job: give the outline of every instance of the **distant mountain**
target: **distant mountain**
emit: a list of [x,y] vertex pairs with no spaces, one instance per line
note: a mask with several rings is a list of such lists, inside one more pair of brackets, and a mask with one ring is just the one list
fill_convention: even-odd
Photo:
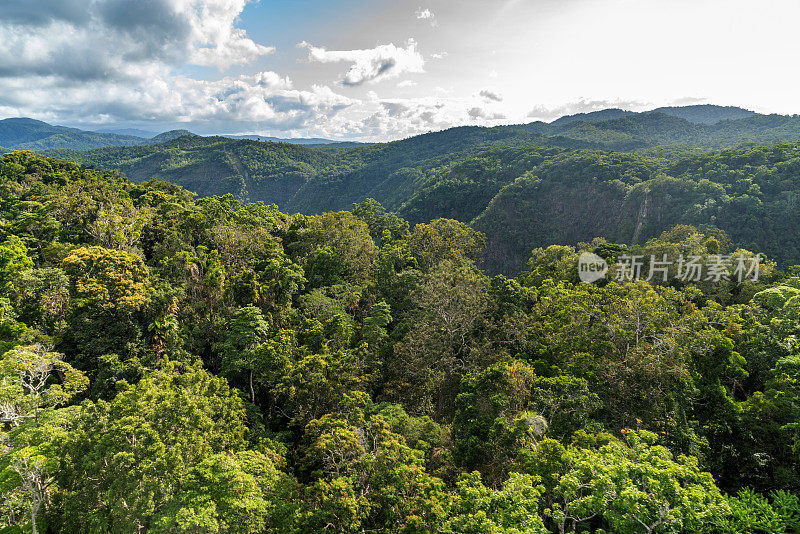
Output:
[[[637,113],[616,108],[564,116],[550,123],[540,121],[522,125],[497,127],[480,144],[493,144],[488,138],[505,138],[501,143],[511,146],[527,143],[533,138],[559,137],[563,140],[549,142],[564,145],[568,139],[591,146],[616,150],[639,150],[657,145],[679,144],[714,148],[736,146],[742,144],[797,140],[800,127],[797,116],[761,115],[742,108],[710,105],[696,105],[679,107],[664,107],[648,112]],[[89,150],[113,146],[135,146],[161,143],[187,135],[196,135],[186,130],[175,130],[158,134],[141,130],[129,129],[90,131],[51,125],[41,121],[26,118],[0,119],[0,145],[9,149],[38,151],[52,149]],[[321,138],[283,138],[253,135],[224,135],[231,140],[248,140],[337,149],[363,147],[362,143]],[[437,139],[460,139],[462,134],[437,136]],[[473,146],[471,141],[467,140],[465,146]],[[464,133],[468,130],[450,129]]]
[[611,108],[592,112],[574,114],[561,117],[551,122],[550,125],[558,126],[575,122],[589,122],[602,121],[616,119],[635,114],[635,112],[614,108]]
[[159,133],[150,131],[133,128],[124,128],[122,129],[103,129],[93,130],[99,133],[112,133],[120,135],[140,137],[146,139],[150,139],[156,136]]
[[111,133],[104,133],[94,132],[60,126],[54,126],[44,122],[27,118],[12,118],[0,120],[0,145],[14,150],[42,150],[50,148],[68,148],[80,150],[87,150],[107,146],[128,146],[146,143],[150,141],[142,138]]
[[108,147],[87,151],[63,150],[47,150],[45,154],[87,165],[120,170],[136,182],[156,178],[169,180],[203,196],[231,194],[242,200],[255,201],[261,200],[285,206],[301,186],[328,167],[334,164],[334,156],[332,152],[297,145],[259,142],[248,140],[235,140],[223,137],[202,137],[189,134],[159,144],[124,147]]
[[[37,151],[53,149],[88,150],[113,146],[134,146],[166,142],[187,135],[197,135],[187,130],[173,130],[158,134],[149,131],[137,129],[114,129],[108,128],[96,131],[91,131],[54,125],[28,118],[11,118],[0,120],[0,145],[16,150],[32,150]],[[354,147],[363,145],[364,143],[317,138],[281,138],[265,136],[249,135],[236,136],[226,135],[229,139],[253,140],[265,142],[286,143],[308,146],[318,146],[325,145],[337,147]]]
[[729,106],[706,105],[696,105],[676,107],[663,107],[652,110],[654,112],[663,113],[672,116],[681,118],[693,123],[706,124],[714,124],[722,121],[731,120],[736,120],[755,116],[755,112],[738,107]]
[[339,141],[322,138],[283,138],[267,136],[253,135],[221,135],[231,139],[246,140],[252,140],[266,142],[295,144],[308,146],[321,145],[358,146],[366,143],[347,141]]
[[187,135],[192,136],[196,135],[186,130],[174,130],[158,134],[147,133],[149,137],[141,137],[111,132],[97,132],[52,125],[41,121],[27,118],[12,118],[0,120],[0,146],[4,146],[14,150],[27,150],[40,151],[56,149],[79,150],[90,150],[107,147],[118,146],[137,146],[161,143]]
[[201,137],[187,130],[183,129],[177,130],[171,130],[154,136],[150,139],[148,144],[154,144],[166,142],[175,139],[186,136],[195,137]]
[[648,113],[659,113],[683,119],[692,123],[703,124],[713,124],[727,120],[736,120],[754,116],[755,112],[738,107],[730,106],[720,106],[708,104],[698,105],[663,107],[644,112],[636,112],[612,108],[591,112],[574,114],[561,117],[549,123],[554,126],[560,126],[576,122],[596,122],[612,120],[634,115]]
[[629,151],[647,149],[655,146],[674,145],[681,145],[704,149],[730,148],[750,144],[767,144],[800,140],[800,116],[762,115],[754,114],[745,118],[719,121],[713,124],[697,123],[672,115],[654,111],[635,114],[612,120],[593,122],[576,122],[554,127],[550,135],[558,135],[595,144],[607,149]]

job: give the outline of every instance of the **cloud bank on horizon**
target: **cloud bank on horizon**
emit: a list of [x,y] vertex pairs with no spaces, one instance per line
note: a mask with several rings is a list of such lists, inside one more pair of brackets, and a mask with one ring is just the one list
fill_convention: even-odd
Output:
[[747,107],[763,112],[800,113],[796,93],[800,38],[791,26],[800,14],[800,4],[792,0],[776,0],[767,6],[744,0],[637,0],[504,0],[492,4],[478,0],[430,0],[428,5],[402,0],[387,6],[364,0],[330,0],[323,8],[313,0],[294,0],[292,9],[282,2],[233,0],[5,0],[0,21],[0,117],[27,116],[58,124],[135,126],[152,128],[184,127],[200,133],[241,133],[383,140],[466,124],[490,125],[553,119],[561,115],[614,107],[639,110],[661,105],[706,102]]

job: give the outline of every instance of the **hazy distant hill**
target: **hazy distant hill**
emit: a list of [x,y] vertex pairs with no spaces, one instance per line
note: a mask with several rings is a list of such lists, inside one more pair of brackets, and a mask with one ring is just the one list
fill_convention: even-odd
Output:
[[321,145],[358,146],[366,143],[348,141],[339,141],[322,138],[284,138],[255,135],[222,135],[231,139],[263,141],[261,142],[286,143],[310,146]]
[[149,139],[156,136],[159,133],[135,128],[107,128],[105,129],[101,129],[93,130],[99,133],[112,133],[120,135],[132,136],[144,138]]
[[[485,143],[492,144],[491,138],[504,137],[503,145],[518,145],[530,142],[530,137],[559,137],[614,150],[639,150],[657,145],[678,144],[716,148],[745,144],[797,140],[800,129],[798,116],[760,115],[743,108],[708,105],[692,106],[659,108],[651,112],[637,113],[616,108],[565,116],[550,123],[540,121],[522,125],[503,126],[492,130]],[[156,135],[142,130],[108,130],[97,132],[57,126],[28,118],[0,119],[0,145],[10,149],[39,151],[53,149],[89,150],[112,146],[134,146],[160,143],[186,135],[196,135],[186,130],[174,130]],[[226,135],[229,139],[295,144],[312,147],[359,148],[363,143],[316,138],[282,138],[253,135],[234,136]],[[474,146],[474,140],[469,140],[472,134],[465,133],[465,147]],[[453,135],[447,134],[448,143],[453,139],[459,140],[462,134]],[[121,134],[141,132],[147,137]],[[419,136],[424,143],[435,139]],[[464,133],[469,130],[450,129]],[[441,141],[441,135],[435,142]]]
[[[735,120],[750,117],[756,114],[755,112],[734,106],[720,106],[708,104],[700,105],[662,107],[651,110],[650,112],[661,113],[686,120],[693,123],[704,124],[713,124],[726,120]],[[636,112],[614,108],[563,116],[550,123],[554,126],[560,126],[576,122],[593,122],[606,121],[649,112]]]
[[614,108],[610,108],[604,110],[563,116],[549,123],[552,125],[558,126],[575,122],[585,122],[602,121],[616,119],[635,114],[635,112]]
[[0,145],[17,150],[42,150],[50,148],[70,148],[80,150],[86,150],[106,146],[121,146],[142,144],[150,141],[142,138],[112,133],[102,133],[51,125],[41,121],[25,118],[12,118],[0,120]]
[[[28,150],[39,151],[53,149],[88,150],[113,146],[137,146],[165,142],[186,135],[197,135],[187,130],[173,130],[159,134],[137,129],[105,129],[97,131],[91,131],[52,125],[45,122],[27,118],[8,118],[0,121],[0,145],[16,150]],[[313,146],[322,145],[359,146],[363,143],[337,141],[319,138],[280,138],[249,135],[247,136],[225,136],[234,139],[245,139]]]
[[195,137],[200,137],[185,129],[179,130],[172,130],[153,136],[150,140],[151,143],[154,144],[166,142],[186,136]]
[[741,108],[732,106],[718,106],[706,104],[702,105],[697,105],[674,107],[663,107],[655,109],[653,111],[685,119],[693,123],[710,124],[714,124],[721,121],[730,120],[736,120],[753,116],[755,112]]
[[576,122],[554,127],[553,134],[597,144],[607,149],[628,151],[637,150],[663,145],[685,145],[707,149],[726,148],[750,144],[766,144],[784,141],[793,141],[800,140],[800,116],[762,115],[754,114],[748,117],[735,120],[724,120],[711,124],[694,122],[672,115],[654,111],[635,114],[612,120],[591,122]]

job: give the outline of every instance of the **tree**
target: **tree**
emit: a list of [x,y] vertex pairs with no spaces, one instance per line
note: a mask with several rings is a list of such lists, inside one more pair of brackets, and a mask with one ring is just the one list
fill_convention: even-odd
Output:
[[42,506],[48,494],[49,486],[53,483],[54,478],[41,461],[24,456],[17,458],[13,464],[12,468],[19,476],[22,482],[23,488],[30,493],[31,499],[31,523],[33,534],[38,534],[37,523],[37,517]]
[[94,246],[75,249],[63,260],[62,267],[70,279],[73,298],[78,299],[80,305],[88,305],[106,309],[125,311],[137,310],[149,302],[149,270],[140,256],[126,252]]
[[[316,270],[319,284],[334,283],[325,281],[334,280],[337,275],[349,282],[360,284],[369,276],[378,250],[370,235],[367,223],[348,212],[328,212],[305,220],[306,227],[298,230],[298,241],[290,244],[290,248],[304,253],[304,260],[302,264],[309,272]],[[308,277],[311,282],[312,275],[310,273]],[[296,224],[301,225],[300,220]]]
[[538,477],[513,472],[500,489],[491,489],[484,486],[478,472],[462,474],[457,484],[457,490],[448,521],[448,527],[451,531],[467,534],[544,534],[548,532],[539,513],[539,501],[543,488]]
[[306,455],[304,462],[309,470],[318,465],[319,471],[314,472],[319,478],[309,489],[308,508],[302,519],[303,531],[326,530],[349,532],[361,530],[385,530],[391,532],[423,533],[435,531],[441,527],[445,518],[447,502],[442,482],[423,471],[421,453],[408,447],[403,438],[391,431],[386,421],[377,415],[366,421],[359,409],[345,416],[327,415],[308,424],[306,428]]
[[656,435],[646,432],[626,431],[624,442],[609,435],[591,435],[579,432],[574,443],[566,447],[549,439],[532,452],[522,464],[545,481],[545,513],[560,533],[575,532],[580,524],[597,517],[612,531],[619,534],[701,532],[712,532],[730,510],[710,474],[699,470],[696,458],[681,456],[675,457],[665,448],[656,444]]
[[63,405],[75,395],[85,390],[90,383],[84,374],[63,361],[63,354],[48,351],[41,345],[18,347],[5,353],[0,361],[0,423],[19,424],[22,419],[32,417],[38,420],[40,408],[53,407]]
[[461,468],[467,472],[476,469],[480,471],[485,482],[493,487],[498,487],[506,479],[520,449],[536,445],[547,431],[547,422],[538,414],[529,410],[532,385],[536,379],[530,368],[522,362],[512,361],[499,363],[463,378],[461,386],[461,391],[455,400],[455,413],[452,425],[453,455]]
[[152,532],[190,532],[210,534],[226,533],[239,534],[283,533],[290,530],[297,498],[294,479],[279,470],[270,456],[275,456],[275,452],[264,453],[248,450],[234,453],[226,452],[217,453],[204,460],[190,470],[182,484],[180,492],[164,509],[154,521]]
[[531,257],[528,261],[528,269],[520,274],[518,278],[523,285],[535,287],[539,287],[546,278],[558,282],[579,283],[577,267],[579,255],[574,247],[555,245],[545,248],[538,248],[533,251]]
[[381,240],[387,230],[392,239],[397,239],[407,236],[409,232],[409,223],[394,213],[386,212],[385,208],[375,199],[369,198],[360,203],[354,203],[351,209],[352,214],[366,222],[369,227],[370,234],[375,241]]
[[162,368],[154,371],[135,385],[122,390],[112,401],[84,402],[73,430],[64,444],[61,470],[57,478],[64,492],[61,523],[63,531],[86,531],[135,532],[152,528],[154,519],[179,494],[181,483],[193,468],[216,453],[240,451],[244,446],[244,411],[241,400],[232,393],[224,379],[212,376],[197,365],[188,367],[166,362]]
[[34,264],[27,254],[27,248],[19,237],[11,235],[2,243],[0,243],[0,296],[6,296],[11,293],[19,276],[24,270],[33,268]]
[[485,248],[486,240],[484,235],[461,222],[451,219],[436,219],[427,224],[417,224],[408,239],[411,249],[420,258],[420,265],[427,271],[440,262],[446,259],[457,262],[462,257],[476,262]]
[[488,281],[468,259],[457,262],[443,260],[427,274],[411,297],[416,309],[411,318],[413,326],[404,339],[395,349],[394,367],[400,381],[404,384],[399,394],[408,408],[417,412],[441,414],[446,408],[448,394],[452,396],[452,388],[456,387],[463,373],[471,369],[474,365],[473,354],[470,349],[472,332],[488,305],[487,291]]
[[260,370],[259,353],[259,347],[266,339],[269,333],[269,325],[260,310],[253,305],[238,309],[233,317],[227,330],[227,338],[221,348],[223,352],[222,370],[224,374],[230,377],[234,377],[238,374],[244,372],[247,376],[247,383],[251,402],[255,403],[254,374]]

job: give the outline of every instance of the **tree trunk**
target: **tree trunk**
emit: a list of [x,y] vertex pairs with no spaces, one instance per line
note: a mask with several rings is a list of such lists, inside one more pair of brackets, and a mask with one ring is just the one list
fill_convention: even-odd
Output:
[[34,499],[34,503],[31,507],[32,532],[34,534],[38,534],[38,531],[36,525],[36,517],[38,512],[39,504],[38,505]]
[[251,369],[249,373],[249,387],[251,399],[251,403],[255,404],[255,400],[253,382],[253,370]]

